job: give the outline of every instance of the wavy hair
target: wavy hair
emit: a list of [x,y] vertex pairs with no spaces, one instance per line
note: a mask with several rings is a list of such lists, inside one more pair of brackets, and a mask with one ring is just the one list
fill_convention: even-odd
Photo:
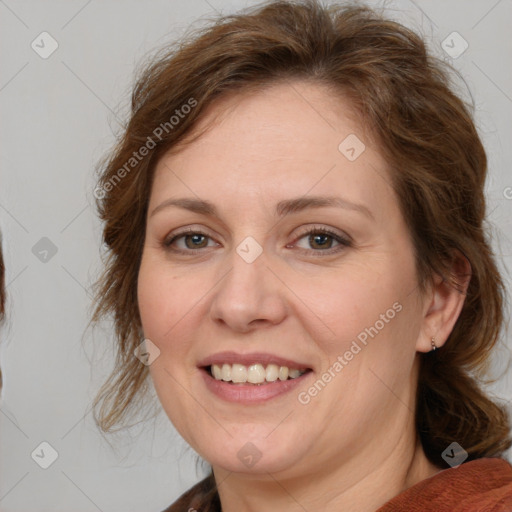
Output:
[[[5,267],[3,258],[2,243],[2,238],[0,232],[0,324],[4,322],[5,312],[6,292],[5,287]],[[0,369],[0,394],[1,394],[3,383],[1,368]]]

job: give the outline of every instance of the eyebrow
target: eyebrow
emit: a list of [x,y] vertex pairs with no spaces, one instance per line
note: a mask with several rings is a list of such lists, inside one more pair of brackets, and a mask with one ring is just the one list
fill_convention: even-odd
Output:
[[[375,220],[374,215],[365,205],[354,203],[340,197],[332,196],[304,196],[302,197],[294,198],[280,201],[275,208],[275,215],[281,217],[294,213],[300,212],[309,208],[336,207],[355,211],[363,214],[373,220]],[[200,214],[208,216],[218,216],[217,209],[214,204],[208,201],[194,198],[173,198],[166,200],[156,207],[151,212],[150,217],[162,210],[173,206],[185,209]]]

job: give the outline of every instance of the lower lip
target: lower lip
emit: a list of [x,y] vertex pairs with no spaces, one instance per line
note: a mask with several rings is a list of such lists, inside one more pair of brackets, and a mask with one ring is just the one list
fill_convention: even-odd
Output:
[[304,379],[308,377],[311,372],[310,370],[299,377],[283,381],[278,380],[274,382],[259,385],[249,384],[234,384],[213,378],[207,370],[201,368],[201,373],[208,389],[215,395],[224,400],[231,402],[249,404],[255,404],[264,402],[285,394],[291,391],[304,382]]

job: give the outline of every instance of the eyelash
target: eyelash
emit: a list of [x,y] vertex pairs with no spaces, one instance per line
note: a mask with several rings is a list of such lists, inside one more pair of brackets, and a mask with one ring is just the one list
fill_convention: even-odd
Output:
[[[328,235],[340,244],[334,248],[324,249],[304,249],[305,252],[314,256],[318,256],[331,255],[353,245],[351,240],[327,228],[321,227],[313,227],[303,233],[296,239],[294,243],[304,238],[313,234],[317,234]],[[212,238],[204,232],[190,228],[173,235],[164,241],[163,245],[165,249],[176,253],[187,254],[195,254],[203,250],[201,249],[189,249],[185,250],[179,249],[174,249],[170,246],[177,240],[185,236],[196,235],[200,235],[211,239]]]

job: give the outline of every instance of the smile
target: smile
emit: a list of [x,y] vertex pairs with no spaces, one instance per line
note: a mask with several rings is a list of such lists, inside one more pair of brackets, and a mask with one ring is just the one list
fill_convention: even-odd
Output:
[[254,404],[264,402],[278,397],[288,393],[302,383],[314,371],[303,363],[279,357],[268,353],[248,354],[243,354],[231,352],[223,352],[206,358],[198,364],[204,382],[208,390],[217,397],[229,402],[248,404]]

